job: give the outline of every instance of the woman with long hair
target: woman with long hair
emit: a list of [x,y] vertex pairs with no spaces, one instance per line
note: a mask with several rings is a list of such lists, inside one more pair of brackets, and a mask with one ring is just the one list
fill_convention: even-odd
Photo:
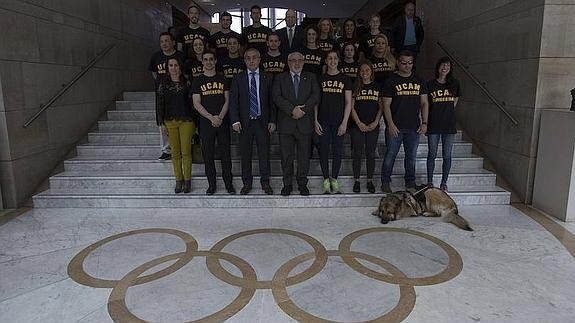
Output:
[[192,137],[196,129],[191,101],[191,84],[184,76],[182,72],[182,62],[175,58],[169,58],[167,62],[168,70],[168,76],[162,80],[158,88],[158,94],[156,102],[156,106],[158,118],[158,122],[161,127],[163,132],[168,134],[169,141],[171,146],[173,171],[176,179],[175,193],[187,193],[191,192],[192,146]]
[[354,45],[355,47],[357,58],[359,57],[359,42],[356,31],[357,30],[356,21],[351,18],[347,18],[343,24],[343,32],[342,37],[338,38],[338,42],[343,51],[344,44],[350,43]]
[[[341,193],[339,183],[337,179],[340,171],[343,152],[343,139],[346,132],[352,104],[352,83],[350,79],[338,70],[339,56],[339,51],[333,50],[327,53],[326,61],[327,65],[327,72],[320,77],[321,89],[321,102],[315,109],[315,130],[319,138],[320,147],[319,151],[320,155],[320,163],[324,179],[322,188],[324,194],[335,193]],[[331,174],[329,168],[329,158],[330,148],[333,156]]]
[[395,71],[396,65],[396,60],[392,53],[389,44],[388,39],[383,33],[374,37],[374,41],[373,54],[369,59],[373,65],[375,76],[375,81],[381,85],[383,85],[386,79]]
[[373,178],[375,166],[375,155],[379,134],[379,124],[383,111],[381,86],[374,82],[375,75],[373,65],[367,61],[360,64],[358,73],[354,88],[353,99],[353,108],[351,112],[351,116],[353,120],[350,127],[350,131],[352,144],[353,168],[354,183],[353,192],[358,193],[361,191],[360,183],[361,165],[362,159],[365,153],[367,173],[367,190],[371,193],[375,193],[375,187],[373,183]]
[[435,160],[440,139],[442,144],[442,154],[443,162],[440,189],[446,192],[448,191],[447,183],[452,161],[452,149],[456,131],[456,123],[455,108],[461,95],[460,86],[458,80],[453,77],[453,68],[451,60],[447,57],[440,58],[435,67],[435,79],[431,80],[427,83],[429,94],[429,113],[427,134],[428,138],[427,177],[428,185],[433,186],[433,177],[435,166]]
[[343,60],[339,61],[338,69],[345,75],[349,77],[354,84],[356,79],[359,65],[359,63],[356,59],[356,46],[352,43],[345,43],[343,46]]
[[378,14],[374,14],[370,16],[369,23],[369,33],[363,37],[360,43],[360,60],[368,58],[372,56],[372,50],[375,44],[375,36],[382,34],[381,27],[381,19]]
[[322,74],[324,70],[324,59],[325,55],[323,51],[319,48],[319,31],[315,25],[309,25],[305,30],[304,37],[305,35],[304,46],[301,51],[304,57],[304,62],[303,71],[314,73],[319,78]]
[[318,22],[319,36],[319,46],[322,51],[326,53],[332,50],[340,50],[339,43],[335,40],[334,33],[334,27],[331,19],[327,18],[323,18]]
[[206,46],[203,40],[199,38],[195,38],[192,43],[187,54],[188,58],[183,69],[185,74],[191,82],[195,78],[203,73],[203,66],[201,61],[202,55],[206,51]]

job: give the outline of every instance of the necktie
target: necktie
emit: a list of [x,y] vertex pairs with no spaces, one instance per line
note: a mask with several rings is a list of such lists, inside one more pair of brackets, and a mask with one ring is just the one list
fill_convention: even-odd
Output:
[[293,78],[294,92],[297,100],[298,94],[300,79],[298,74],[294,74]]
[[249,111],[250,118],[254,119],[258,117],[259,117],[258,100],[257,87],[256,85],[255,72],[250,72],[251,79],[250,80],[250,113]]
[[292,28],[288,28],[288,39],[290,49],[292,45],[293,35],[293,30]]

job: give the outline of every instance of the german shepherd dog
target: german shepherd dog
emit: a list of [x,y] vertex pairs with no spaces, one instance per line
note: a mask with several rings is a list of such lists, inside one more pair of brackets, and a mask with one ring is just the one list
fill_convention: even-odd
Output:
[[424,186],[415,192],[402,191],[391,193],[381,198],[378,209],[371,214],[381,217],[381,223],[386,224],[390,221],[394,221],[406,217],[420,216],[431,217],[440,217],[446,222],[451,223],[464,230],[469,231],[473,231],[466,220],[459,215],[457,205],[449,195],[440,189]]

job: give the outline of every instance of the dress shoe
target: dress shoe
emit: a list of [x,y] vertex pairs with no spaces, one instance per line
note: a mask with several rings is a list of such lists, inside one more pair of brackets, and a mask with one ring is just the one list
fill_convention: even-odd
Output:
[[228,184],[230,185],[226,185],[226,190],[230,195],[234,195],[236,194],[236,190],[234,186],[232,185],[234,184]]
[[273,195],[273,190],[269,183],[263,183],[262,186],[262,188],[265,194],[269,195]]
[[174,191],[177,194],[182,192],[184,188],[184,181],[182,180],[177,180],[176,183]]
[[310,193],[309,188],[308,190],[307,186],[299,186],[298,189],[300,193],[300,195],[304,196],[308,196]]
[[281,195],[284,196],[289,196],[291,193],[293,188],[291,187],[293,186],[284,186],[281,191]]
[[206,191],[206,195],[213,195],[216,191],[216,187],[214,186],[209,186],[207,190]]
[[249,194],[252,189],[252,186],[250,185],[245,185],[241,188],[240,193],[241,195],[245,195]]
[[183,191],[185,193],[190,193],[191,191],[191,180],[184,180],[184,184]]

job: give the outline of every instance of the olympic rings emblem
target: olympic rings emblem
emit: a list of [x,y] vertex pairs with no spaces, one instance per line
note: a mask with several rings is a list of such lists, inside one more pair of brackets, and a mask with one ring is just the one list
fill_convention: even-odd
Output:
[[[440,239],[414,230],[387,227],[363,229],[349,234],[341,240],[337,250],[328,250],[316,239],[303,233],[290,230],[273,228],[250,230],[231,235],[217,242],[211,249],[206,251],[198,250],[198,243],[192,236],[179,230],[156,228],[130,231],[111,236],[96,242],[79,252],[68,265],[68,275],[77,283],[91,287],[112,289],[108,301],[108,311],[114,322],[147,322],[130,312],[126,304],[126,293],[130,287],[155,281],[173,273],[185,266],[195,258],[205,258],[207,268],[214,277],[230,285],[240,287],[240,292],[230,304],[212,314],[192,322],[212,322],[223,321],[232,317],[244,308],[251,300],[258,289],[270,289],[277,304],[287,315],[299,321],[310,322],[331,322],[303,310],[292,301],[287,291],[287,287],[304,282],[322,271],[330,257],[339,257],[351,269],[374,280],[399,286],[399,300],[395,307],[383,315],[367,322],[399,322],[404,320],[414,308],[416,299],[415,286],[433,285],[445,282],[455,277],[461,272],[463,265],[462,258],[455,249]],[[162,256],[144,263],[126,274],[119,280],[104,279],[91,276],[84,270],[84,262],[91,253],[103,245],[125,237],[146,233],[166,234],[178,237],[185,243],[185,251]],[[352,242],[366,234],[387,232],[400,233],[426,239],[442,249],[449,258],[447,265],[440,273],[427,277],[408,277],[395,266],[378,257],[352,250]],[[313,251],[292,258],[279,267],[271,280],[259,280],[255,270],[248,262],[237,256],[223,251],[227,245],[242,237],[268,233],[292,236],[301,239],[310,245]],[[242,276],[237,276],[227,271],[221,264],[221,260],[228,262],[238,269]],[[291,272],[300,264],[314,259],[311,265],[296,275],[290,276]],[[385,273],[368,268],[357,259],[371,263],[383,269]],[[171,261],[171,264],[156,272],[143,275],[154,268]]]

